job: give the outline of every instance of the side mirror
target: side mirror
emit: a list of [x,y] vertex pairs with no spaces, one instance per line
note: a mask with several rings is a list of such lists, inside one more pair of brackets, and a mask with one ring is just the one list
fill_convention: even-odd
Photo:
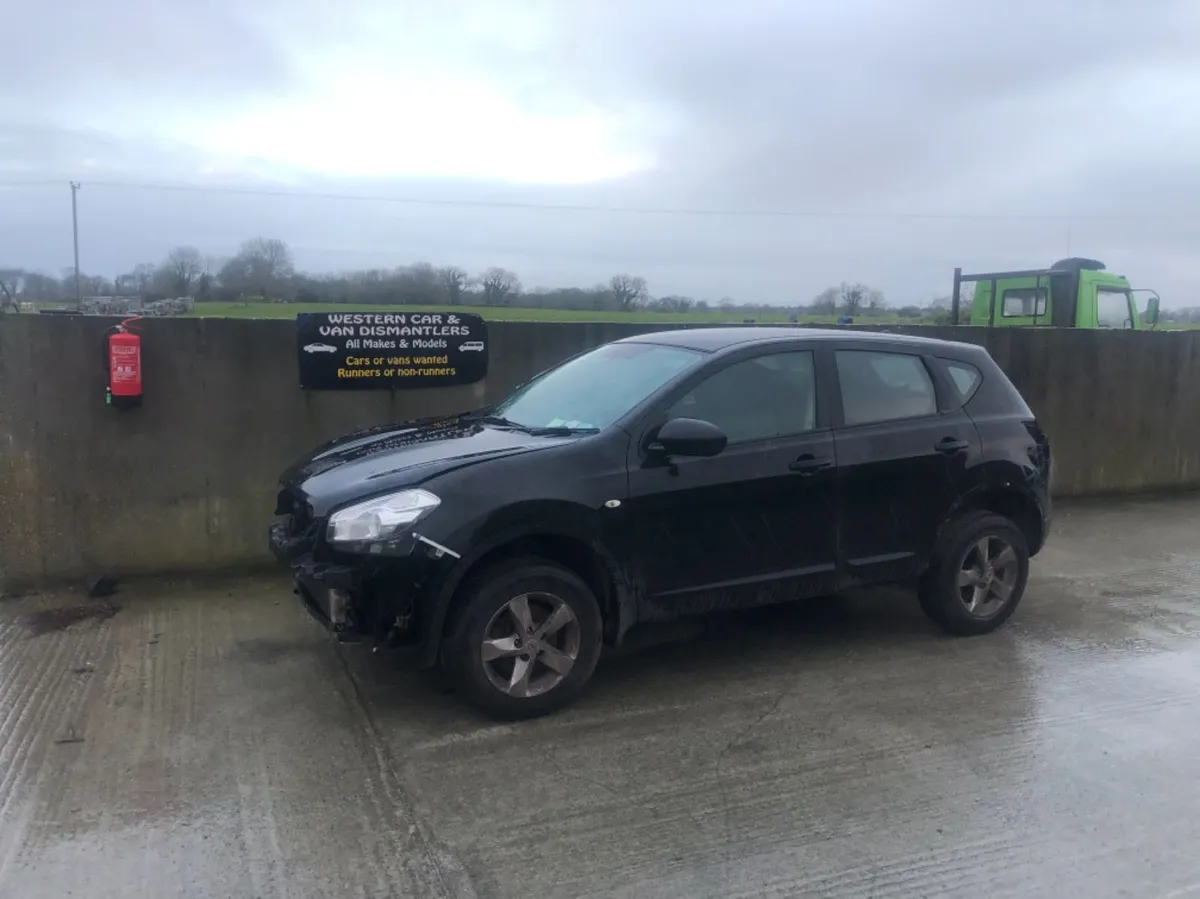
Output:
[[1157,325],[1159,319],[1160,303],[1160,299],[1157,295],[1153,295],[1148,299],[1147,310],[1147,321],[1152,325]]
[[716,425],[704,420],[685,418],[678,418],[667,421],[660,429],[648,448],[652,451],[670,456],[709,457],[717,455],[725,449],[728,439],[724,431]]

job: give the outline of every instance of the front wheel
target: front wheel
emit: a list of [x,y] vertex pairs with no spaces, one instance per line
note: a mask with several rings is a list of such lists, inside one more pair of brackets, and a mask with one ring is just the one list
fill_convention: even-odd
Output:
[[967,636],[987,633],[997,628],[1011,616],[1023,596],[1029,573],[1029,553],[1024,535],[1012,521],[995,513],[976,511],[948,525],[919,591],[922,608],[942,629],[954,635]]
[[600,656],[602,625],[598,604],[590,588],[570,570],[546,560],[527,558],[503,563],[476,576],[463,590],[461,610],[445,647],[445,663],[459,688],[471,704],[491,717],[507,720],[530,718],[547,714],[573,702],[590,678]]

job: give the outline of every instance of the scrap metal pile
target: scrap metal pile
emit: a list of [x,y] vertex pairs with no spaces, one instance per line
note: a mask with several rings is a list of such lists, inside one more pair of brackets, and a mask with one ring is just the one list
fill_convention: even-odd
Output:
[[146,303],[139,297],[100,296],[102,297],[82,297],[78,309],[72,307],[46,308],[39,311],[43,313],[60,314],[75,314],[115,316],[138,315],[146,317],[157,316],[175,316],[184,315],[192,311],[195,301],[190,297],[167,298]]

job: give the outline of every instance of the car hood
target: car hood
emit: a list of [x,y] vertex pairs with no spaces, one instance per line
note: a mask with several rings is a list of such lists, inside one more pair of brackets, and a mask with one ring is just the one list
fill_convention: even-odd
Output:
[[321,514],[322,508],[355,498],[421,483],[452,470],[499,458],[546,449],[570,441],[570,437],[533,436],[518,430],[484,425],[470,415],[424,419],[360,430],[329,442],[290,466],[280,478],[281,486],[300,490],[311,502],[317,514]]

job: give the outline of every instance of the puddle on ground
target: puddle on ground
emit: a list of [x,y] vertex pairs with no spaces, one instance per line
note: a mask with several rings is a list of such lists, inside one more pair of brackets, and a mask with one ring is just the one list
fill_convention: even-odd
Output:
[[104,621],[114,616],[122,607],[117,603],[90,603],[42,610],[25,614],[21,619],[21,624],[33,638],[50,633],[64,630],[74,624],[88,620]]

